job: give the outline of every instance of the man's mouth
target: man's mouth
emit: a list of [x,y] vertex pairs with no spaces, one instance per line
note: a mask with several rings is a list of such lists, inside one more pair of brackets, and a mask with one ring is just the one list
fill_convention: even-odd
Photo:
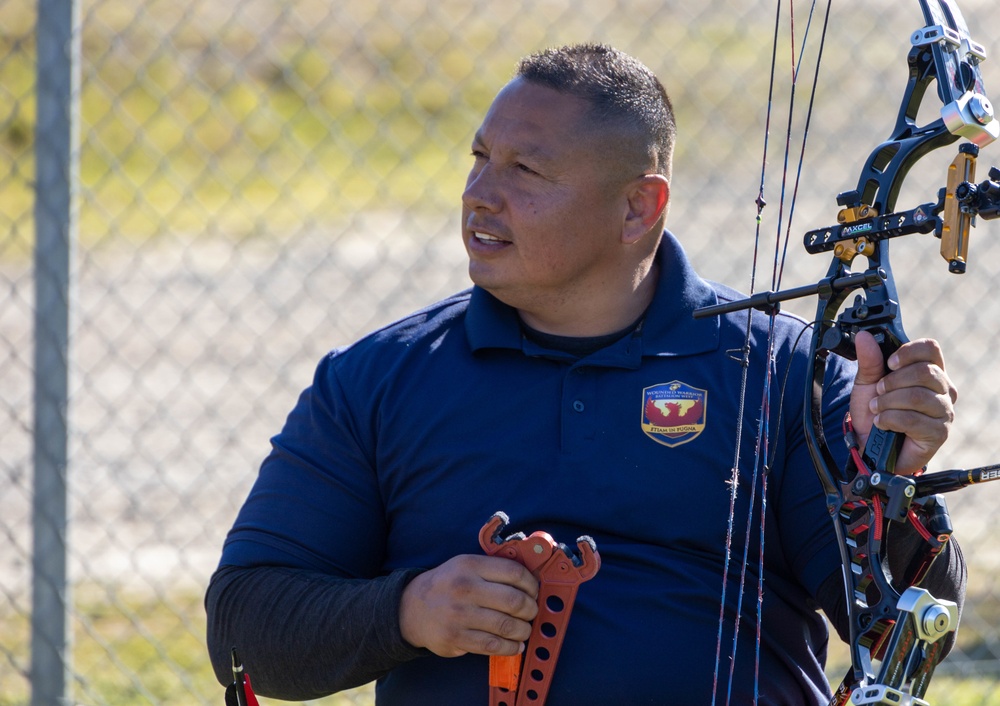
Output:
[[488,243],[503,243],[508,242],[500,238],[495,236],[487,233],[477,232],[479,231],[472,231],[472,237],[481,242]]

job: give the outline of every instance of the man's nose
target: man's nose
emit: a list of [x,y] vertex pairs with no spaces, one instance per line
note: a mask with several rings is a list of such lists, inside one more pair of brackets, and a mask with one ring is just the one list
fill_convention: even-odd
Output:
[[502,203],[502,198],[497,180],[496,168],[488,163],[477,170],[470,173],[462,198],[464,205],[471,210],[487,210],[493,212],[499,211]]

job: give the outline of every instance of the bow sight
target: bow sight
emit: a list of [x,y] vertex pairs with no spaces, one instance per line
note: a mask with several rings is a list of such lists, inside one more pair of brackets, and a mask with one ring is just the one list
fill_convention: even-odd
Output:
[[983,219],[992,219],[1000,217],[1000,169],[992,167],[989,172],[989,179],[977,185],[964,181],[957,187],[954,195],[962,212],[976,214]]
[[[963,273],[967,266],[969,233],[976,220],[1000,217],[1000,169],[991,168],[988,179],[976,184],[976,164],[980,149],[1000,137],[1000,123],[985,92],[980,66],[987,56],[984,47],[972,40],[962,14],[952,0],[919,0],[926,26],[911,35],[907,83],[892,135],[869,155],[855,189],[838,195],[838,224],[807,232],[803,242],[809,254],[832,252],[833,258],[825,278],[816,284],[783,291],[758,293],[745,300],[698,309],[696,319],[753,308],[774,314],[782,301],[808,296],[819,298],[810,351],[814,372],[804,391],[809,417],[805,430],[810,452],[825,493],[840,548],[850,625],[851,669],[832,699],[831,706],[870,704],[920,706],[947,636],[958,626],[954,603],[937,599],[917,586],[950,538],[951,526],[944,500],[937,494],[1000,478],[999,466],[940,472],[916,477],[896,476],[895,465],[903,435],[873,428],[863,451],[854,447],[848,468],[841,473],[826,441],[822,418],[824,374],[830,353],[854,359],[854,338],[860,330],[872,333],[886,358],[906,341],[888,250],[890,239],[915,233],[934,234],[941,242],[941,253],[953,273]],[[924,154],[964,139],[948,171],[947,181],[935,200],[909,210],[895,211],[895,202],[907,173]],[[925,540],[922,555],[912,559],[904,576],[893,577],[887,569],[885,536],[892,524],[907,523]],[[921,127],[916,121],[919,107],[932,84],[943,104],[939,119]],[[861,257],[868,261],[864,271],[855,273],[849,269]],[[841,310],[850,292],[858,292],[853,304]],[[844,433],[850,447],[854,432],[847,428]]]

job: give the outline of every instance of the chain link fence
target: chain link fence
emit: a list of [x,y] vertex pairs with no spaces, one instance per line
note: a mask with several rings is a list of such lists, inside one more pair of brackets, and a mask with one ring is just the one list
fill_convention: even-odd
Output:
[[[220,704],[222,694],[206,663],[201,597],[228,528],[288,410],[325,351],[468,284],[458,230],[459,197],[469,165],[468,146],[485,110],[520,56],[552,44],[595,40],[609,42],[639,57],[661,76],[677,107],[680,131],[670,221],[704,275],[747,290],[762,149],[774,15],[771,3],[663,0],[379,0],[357,4],[322,0],[80,0],[71,30],[81,58],[70,92],[76,111],[72,150],[79,176],[73,187],[74,232],[67,289],[69,347],[67,401],[61,411],[69,430],[63,479],[68,487],[68,531],[48,533],[68,546],[68,578],[48,592],[68,604],[72,662],[67,677],[74,704]],[[36,198],[50,194],[36,150],[55,137],[40,121],[48,65],[41,46],[63,1],[0,0],[0,536],[0,706],[41,703],[38,686],[60,676],[32,671],[32,564],[47,559],[31,524],[54,498],[34,480],[40,452],[59,442],[38,424],[35,375],[51,381],[58,371],[38,368],[39,332],[60,312],[36,292],[52,254],[36,232]],[[922,24],[916,3],[845,0],[834,7],[792,232],[832,223],[835,194],[852,187],[864,158],[890,132],[905,79],[909,33]],[[950,276],[928,236],[898,243],[894,264],[910,334],[940,338],[961,392],[960,417],[940,467],[976,466],[1000,458],[1000,438],[991,427],[1000,412],[1000,308],[993,284],[1000,275],[1000,225],[984,222],[974,234],[968,275]],[[978,703],[1000,702],[1000,597],[992,579],[1000,568],[990,511],[1000,496],[989,486],[952,497],[952,515],[970,567],[970,595],[957,650],[938,672],[976,685]],[[923,160],[900,197],[901,207],[935,199],[952,154]],[[787,94],[776,97],[768,171],[768,225],[775,231]],[[1000,47],[1000,8],[994,0],[961,0],[975,37],[996,54]],[[786,286],[817,280],[827,265],[800,252],[793,241],[785,271]],[[1000,60],[984,65],[989,87],[1000,92]],[[324,703],[371,703],[370,689]],[[797,41],[804,35],[809,7],[795,7]],[[804,63],[811,62],[820,30],[813,24]],[[991,147],[983,161],[1000,162]]]

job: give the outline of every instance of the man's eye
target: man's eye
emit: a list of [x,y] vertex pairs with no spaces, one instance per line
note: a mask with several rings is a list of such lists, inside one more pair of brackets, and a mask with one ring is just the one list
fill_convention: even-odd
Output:
[[476,149],[471,150],[471,156],[473,156],[477,161],[481,159],[487,159],[486,154],[482,150]]
[[537,174],[537,172],[528,166],[521,163],[517,163],[516,168],[520,171],[530,174]]

